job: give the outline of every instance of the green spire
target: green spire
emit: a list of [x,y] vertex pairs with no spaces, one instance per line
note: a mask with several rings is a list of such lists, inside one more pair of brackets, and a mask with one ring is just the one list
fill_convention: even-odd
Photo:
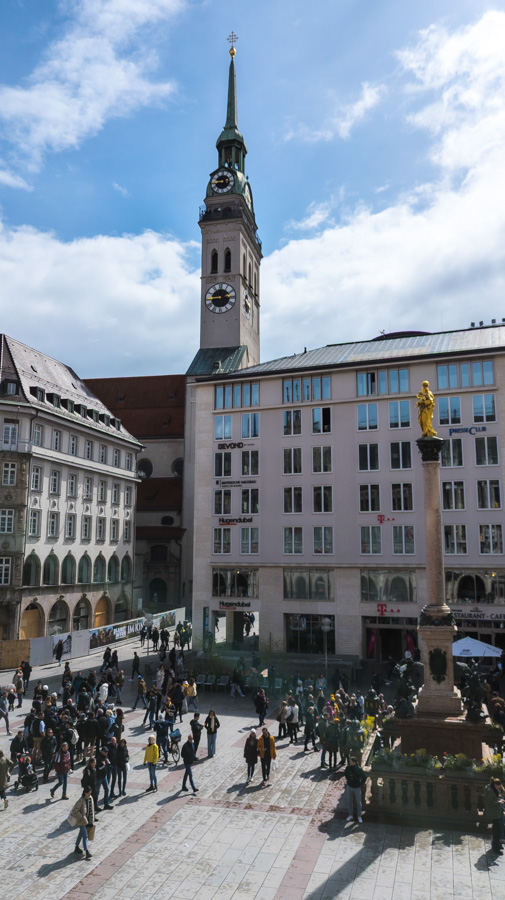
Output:
[[231,59],[229,69],[227,111],[227,116],[225,126],[218,139],[216,145],[219,155],[219,166],[227,165],[244,173],[245,157],[247,150],[244,139],[238,128],[237,111],[236,77],[235,73],[234,58],[236,51],[233,45],[230,51]]

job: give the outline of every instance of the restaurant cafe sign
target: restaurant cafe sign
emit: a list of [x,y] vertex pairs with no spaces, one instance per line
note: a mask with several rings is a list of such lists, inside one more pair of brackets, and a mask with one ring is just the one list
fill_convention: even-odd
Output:
[[451,609],[455,617],[461,619],[481,621],[505,621],[505,609],[497,610],[488,610],[482,611],[478,609],[473,609],[469,610],[451,607]]

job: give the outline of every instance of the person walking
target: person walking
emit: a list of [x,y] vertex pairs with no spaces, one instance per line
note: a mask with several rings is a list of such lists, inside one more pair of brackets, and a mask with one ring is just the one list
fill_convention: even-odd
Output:
[[137,685],[137,695],[133,709],[134,711],[137,707],[137,703],[141,700],[145,709],[147,709],[146,695],[147,689],[145,680],[138,674]]
[[132,665],[132,671],[130,681],[133,681],[136,676],[140,677],[140,659],[136,651],[134,651],[134,655]]
[[117,754],[118,786],[118,791],[121,796],[126,796],[126,790],[127,776],[129,768],[129,753],[126,739],[122,738],[119,742]]
[[200,743],[201,735],[204,726],[199,722],[200,716],[200,712],[195,712],[194,716],[190,723],[191,730],[192,732],[194,745],[195,759],[197,759],[198,749]]
[[6,789],[10,776],[10,772],[14,767],[14,763],[5,756],[2,750],[0,750],[0,799],[3,799],[4,803],[4,809],[7,809],[9,801],[6,796]]
[[[104,794],[104,804],[103,808],[107,810],[112,810],[113,806],[109,802],[109,783],[110,763],[108,757],[108,751],[104,745],[99,752],[96,765],[97,787],[97,803],[98,801],[98,795],[102,786]],[[101,811],[97,805],[97,811]]]
[[57,748],[58,743],[52,729],[48,727],[44,737],[41,742],[41,754],[44,765],[43,776],[43,783],[47,783],[49,778],[49,774],[52,767]]
[[10,730],[9,717],[8,691],[4,691],[0,697],[0,720],[4,719],[6,724],[6,728],[7,736],[11,734]]
[[63,641],[59,639],[54,652],[55,657],[58,663],[58,666],[61,666],[61,662],[64,648]]
[[503,809],[505,801],[502,799],[500,779],[492,777],[489,783],[484,789],[484,809],[486,817],[491,821],[492,827],[492,849],[495,854],[502,855],[503,851],[502,847],[503,825],[504,818],[503,813]]
[[345,822],[350,822],[353,818],[353,801],[356,801],[357,818],[359,823],[362,823],[362,786],[366,780],[366,776],[362,768],[358,764],[356,757],[351,756],[344,773],[346,780],[346,790],[348,809],[348,816]]
[[150,785],[146,790],[146,792],[157,792],[157,787],[156,766],[159,759],[159,749],[156,743],[154,734],[148,737],[148,743],[145,749],[144,760],[144,764],[148,765],[150,780]]
[[292,696],[288,702],[288,712],[286,717],[286,721],[288,732],[290,739],[290,744],[297,744],[297,736],[299,713],[299,709],[298,705]]
[[321,754],[320,765],[322,769],[327,767],[326,760],[327,745],[326,745],[328,729],[328,715],[325,711],[318,721],[316,727],[316,732],[319,737],[320,742]]
[[278,740],[284,737],[288,734],[287,718],[289,710],[288,709],[288,705],[286,700],[283,700],[281,703],[277,720],[279,724],[277,738]]
[[188,713],[192,708],[194,711],[198,711],[198,706],[197,687],[194,679],[190,677],[186,691]]
[[193,793],[197,793],[198,789],[193,782],[192,766],[195,760],[194,742],[192,733],[188,735],[187,740],[181,748],[181,754],[185,767],[185,771],[183,779],[182,788],[183,791],[188,791],[187,780],[189,780]]
[[93,798],[95,811],[99,811],[98,806],[98,783],[96,769],[96,759],[94,756],[89,759],[87,766],[84,768],[81,780],[81,785],[85,792],[88,788],[91,790]]
[[317,718],[314,707],[310,706],[307,710],[305,718],[304,737],[305,737],[304,752],[308,752],[308,744],[311,739],[312,742],[313,750],[316,751],[315,728],[316,728]]
[[264,689],[259,689],[254,700],[255,707],[257,714],[259,718],[259,726],[262,727],[264,723],[269,703]]
[[247,738],[244,747],[244,754],[243,754],[247,764],[247,779],[246,784],[248,784],[252,781],[258,758],[258,742],[256,730],[253,728]]
[[[87,786],[83,791],[81,796],[74,806],[71,814],[79,828],[79,832],[76,841],[74,852],[79,855],[84,851],[86,860],[90,860],[92,856],[89,851],[88,836],[89,832],[95,827],[95,805],[91,787]],[[83,848],[81,851],[80,844],[82,840]]]
[[71,767],[71,759],[68,744],[63,742],[60,749],[54,756],[54,766],[58,781],[50,790],[51,797],[54,798],[55,793],[61,786],[63,790],[61,799],[65,800],[69,799],[67,793],[67,785],[68,773]]
[[116,697],[118,704],[122,704],[122,698],[121,693],[124,685],[125,679],[124,670],[120,670],[116,676],[115,675],[114,683],[116,691]]
[[216,751],[217,731],[220,726],[220,722],[212,708],[205,720],[204,725],[207,732],[208,756],[210,758],[214,756]]
[[268,729],[264,726],[262,729],[262,733],[258,741],[258,752],[260,757],[263,779],[263,786],[266,786],[270,779],[270,773],[271,763],[277,756],[274,736],[269,733]]

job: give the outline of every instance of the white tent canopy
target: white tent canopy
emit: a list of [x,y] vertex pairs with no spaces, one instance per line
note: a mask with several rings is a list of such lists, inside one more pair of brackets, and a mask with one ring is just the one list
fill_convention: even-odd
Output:
[[453,657],[501,657],[502,651],[500,648],[494,646],[470,637],[466,637],[453,643],[452,648]]

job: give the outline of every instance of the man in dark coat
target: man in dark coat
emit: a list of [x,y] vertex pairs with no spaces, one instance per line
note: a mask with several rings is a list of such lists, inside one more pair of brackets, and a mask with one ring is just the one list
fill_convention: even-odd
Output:
[[53,765],[54,756],[58,748],[58,743],[52,729],[48,728],[41,742],[40,748],[44,766],[43,773],[43,783],[47,783],[48,781],[50,771]]
[[189,733],[187,740],[181,749],[181,754],[185,767],[185,773],[183,778],[182,791],[188,791],[187,783],[188,777],[194,794],[199,790],[194,784],[192,772],[192,767],[195,757],[193,741],[193,735]]

